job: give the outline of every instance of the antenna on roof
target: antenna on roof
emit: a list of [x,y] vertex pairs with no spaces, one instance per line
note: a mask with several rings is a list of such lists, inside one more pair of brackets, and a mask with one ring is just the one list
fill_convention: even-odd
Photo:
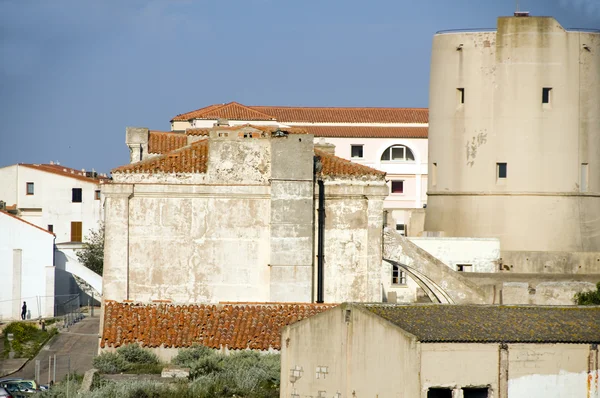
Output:
[[520,11],[519,8],[519,0],[516,0],[516,12],[518,13]]

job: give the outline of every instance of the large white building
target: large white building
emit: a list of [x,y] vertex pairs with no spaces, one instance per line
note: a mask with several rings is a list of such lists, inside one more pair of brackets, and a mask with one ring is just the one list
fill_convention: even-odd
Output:
[[100,223],[103,219],[103,209],[100,186],[107,178],[96,173],[73,169],[57,164],[18,164],[0,168],[0,201],[4,202],[5,208],[19,217],[39,227],[47,230],[55,234],[57,244],[69,242],[82,242],[89,231],[93,229],[98,229]]
[[55,269],[53,265],[54,247],[54,235],[50,232],[4,211],[0,211],[0,277],[2,284],[0,291],[0,320],[19,319],[23,301],[27,302],[27,319],[35,319],[54,315],[55,275]]
[[[428,108],[304,107],[247,106],[234,102],[224,104],[215,104],[190,112],[178,115],[171,120],[172,133],[149,132],[148,144],[141,155],[161,154],[180,146],[185,139],[185,135],[206,135],[205,131],[216,123],[225,120],[231,125],[241,125],[246,124],[276,126],[283,128],[294,127],[302,128],[315,137],[315,143],[326,142],[334,146],[335,155],[385,172],[390,194],[385,201],[385,207],[390,213],[398,229],[403,232],[407,226],[415,209],[423,208],[426,203],[428,148],[427,144],[428,128]],[[422,225],[422,210],[420,220]]]

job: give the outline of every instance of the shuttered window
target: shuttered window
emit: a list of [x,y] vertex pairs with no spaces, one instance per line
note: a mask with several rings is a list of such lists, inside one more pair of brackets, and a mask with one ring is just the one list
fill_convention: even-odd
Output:
[[82,222],[76,221],[72,222],[71,223],[71,242],[81,242],[82,240]]

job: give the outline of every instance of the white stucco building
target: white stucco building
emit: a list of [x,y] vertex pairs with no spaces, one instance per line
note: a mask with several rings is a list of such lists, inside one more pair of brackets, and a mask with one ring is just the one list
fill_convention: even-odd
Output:
[[[428,128],[428,110],[424,108],[293,107],[261,106],[247,106],[233,102],[232,103],[211,105],[194,111],[178,115],[171,120],[172,131],[183,133],[188,130],[200,130],[210,128],[221,119],[226,119],[230,125],[240,125],[247,124],[302,128],[315,137],[315,142],[326,142],[335,146],[335,155],[385,172],[389,193],[384,205],[399,230],[403,233],[407,231],[413,209],[422,209],[426,203],[428,148],[427,144]],[[171,146],[151,145],[145,150],[150,154],[155,153],[165,153],[160,149]],[[422,223],[422,216],[417,222]]]
[[55,236],[50,232],[4,211],[0,211],[0,280],[2,280],[2,287],[0,291],[0,321],[11,319],[20,319],[21,309],[24,300],[27,304],[27,319],[35,319],[54,315],[54,296],[55,270],[53,264],[54,242]]
[[103,207],[100,188],[101,183],[106,180],[106,176],[99,176],[94,172],[73,169],[60,165],[52,164],[18,164],[0,168],[0,201],[4,202],[6,209],[23,219],[39,227],[55,234],[57,244],[68,242],[82,242],[90,229],[98,229],[100,223],[103,219]]

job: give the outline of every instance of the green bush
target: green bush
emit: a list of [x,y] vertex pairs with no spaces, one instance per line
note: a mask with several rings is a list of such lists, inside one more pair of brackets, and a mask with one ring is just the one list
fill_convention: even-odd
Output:
[[[58,333],[58,331],[54,328],[44,331],[40,329],[34,324],[30,322],[13,322],[4,327],[3,334],[5,352],[1,355],[6,358],[12,348],[15,354],[15,358],[33,358],[37,353],[41,347],[49,338]],[[8,338],[9,333],[13,333],[13,341],[9,343]]]
[[574,299],[577,305],[600,305],[600,282],[598,282],[596,286],[598,290],[594,291],[589,291],[579,292],[575,294]]
[[94,368],[98,369],[102,373],[113,374],[117,373],[121,373],[128,369],[129,364],[123,357],[116,353],[104,352],[97,356],[93,359],[93,363]]
[[173,358],[172,363],[183,367],[187,367],[191,368],[196,361],[203,358],[210,356],[215,355],[215,351],[205,346],[199,345],[193,345],[192,347],[179,350],[178,354]]
[[159,362],[158,357],[154,353],[147,350],[143,348],[136,344],[130,344],[124,346],[117,349],[117,354],[123,357],[128,363],[135,364],[158,364]]

